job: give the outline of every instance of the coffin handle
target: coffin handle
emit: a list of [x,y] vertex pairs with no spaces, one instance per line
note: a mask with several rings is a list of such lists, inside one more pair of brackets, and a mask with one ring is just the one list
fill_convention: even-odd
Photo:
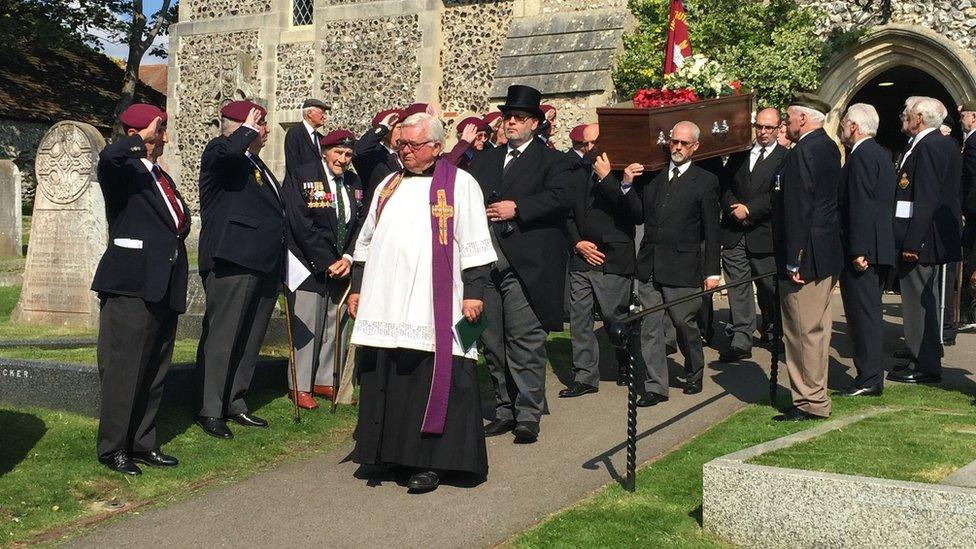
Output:
[[660,130],[658,138],[657,143],[659,146],[663,146],[667,145],[667,140],[663,131],[664,130]]
[[730,128],[727,122],[724,118],[721,122],[715,121],[712,126],[711,133],[714,137],[719,138],[724,138],[728,133]]

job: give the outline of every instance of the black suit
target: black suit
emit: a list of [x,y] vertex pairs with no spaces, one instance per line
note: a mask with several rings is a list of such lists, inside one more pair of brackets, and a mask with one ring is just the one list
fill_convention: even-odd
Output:
[[[644,232],[637,258],[637,276],[641,301],[644,308],[685,297],[700,290],[706,278],[720,275],[720,262],[718,178],[710,172],[692,164],[676,180],[671,171],[663,170],[647,184],[623,193],[623,201],[635,222],[644,222]],[[642,324],[641,353],[646,366],[645,393],[668,394],[668,375],[663,326],[664,311],[647,316]],[[695,320],[701,303],[693,301],[666,309],[676,329],[678,344],[685,358],[685,369],[689,383],[702,383],[704,360],[700,329]]]
[[203,403],[200,416],[219,418],[248,412],[244,397],[249,387],[254,367],[279,291],[286,232],[286,223],[277,180],[257,156],[247,157],[247,148],[258,135],[255,130],[242,126],[229,136],[218,136],[209,142],[202,155],[199,188],[202,224],[199,249],[199,263],[206,299],[206,310],[197,356],[197,366],[203,377]]
[[392,173],[399,171],[402,167],[397,154],[391,152],[383,145],[382,139],[391,131],[383,125],[379,125],[366,131],[356,142],[353,149],[354,154],[353,165],[360,179],[365,184],[365,202],[369,205],[373,192],[383,179]]
[[[962,150],[963,161],[962,168],[962,179],[960,189],[964,222],[962,243],[964,260],[969,261],[975,259],[970,256],[970,251],[976,242],[976,132],[972,133],[964,142]],[[974,310],[976,303],[969,281],[969,276],[971,272],[968,268],[964,268],[961,284],[962,289],[960,297],[960,323],[967,324],[973,322],[976,317]]]
[[[840,278],[841,292],[848,324],[848,332],[854,346],[854,363],[858,373],[854,383],[857,387],[873,387],[883,383],[883,347],[884,335],[882,309],[882,290],[888,269],[895,265],[897,252],[895,247],[892,221],[895,199],[896,179],[889,153],[870,137],[860,142],[850,154],[842,171],[839,205],[845,262]],[[850,261],[857,256],[864,256],[870,266],[864,271],[857,271]]]
[[321,150],[318,142],[319,132],[309,132],[304,122],[293,126],[287,130],[284,140],[285,163],[286,177],[293,176],[298,167],[320,161],[321,157]]
[[[772,232],[773,178],[786,156],[787,150],[775,143],[767,146],[763,159],[759,161],[761,151],[754,154],[755,148],[732,155],[720,175],[721,188],[723,264],[727,283],[731,283],[776,270]],[[732,335],[730,346],[736,350],[747,351],[751,350],[753,333],[758,326],[755,310],[756,297],[752,284],[745,284],[728,289]],[[767,278],[756,282],[759,307],[762,314],[762,333],[767,342],[771,341],[779,321],[779,313],[775,295],[775,279]],[[737,221],[731,214],[733,204],[744,204],[749,212],[746,222]]]
[[[98,361],[101,384],[101,400],[97,450],[100,458],[107,458],[116,452],[146,452],[157,448],[155,419],[162,392],[162,384],[170,364],[179,314],[185,311],[188,266],[184,241],[190,229],[188,209],[169,176],[160,170],[176,197],[177,206],[169,205],[161,186],[143,162],[148,151],[139,135],[121,138],[101,151],[98,166],[98,179],[105,202],[110,241],[99,263],[92,285],[102,301],[99,322]],[[170,206],[178,214],[179,224],[170,211]]]
[[496,415],[499,419],[538,422],[545,406],[546,333],[563,327],[563,305],[567,258],[566,216],[573,204],[576,176],[571,173],[571,165],[563,153],[548,149],[541,141],[532,138],[518,157],[511,160],[505,170],[509,146],[498,147],[478,155],[471,164],[470,171],[481,187],[487,203],[507,200],[516,202],[517,214],[513,220],[491,224],[492,236],[498,257],[485,292],[485,310],[490,325],[482,337],[486,359],[496,383]]

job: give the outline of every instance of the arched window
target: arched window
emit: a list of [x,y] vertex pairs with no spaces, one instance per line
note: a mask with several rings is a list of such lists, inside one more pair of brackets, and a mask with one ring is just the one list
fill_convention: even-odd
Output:
[[313,21],[313,0],[293,0],[293,26],[311,25]]

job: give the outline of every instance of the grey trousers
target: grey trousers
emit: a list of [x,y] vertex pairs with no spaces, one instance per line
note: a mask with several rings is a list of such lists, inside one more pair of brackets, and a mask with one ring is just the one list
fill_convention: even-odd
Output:
[[[347,281],[342,280],[329,285],[328,295],[301,290],[289,292],[287,296],[292,317],[292,334],[295,356],[298,391],[312,392],[314,374],[314,385],[334,386],[334,354],[336,334],[335,325],[337,317],[340,313],[338,303]],[[347,312],[344,307],[340,319],[340,327],[345,335],[345,326],[348,320]],[[344,359],[346,351],[345,338],[341,338],[340,360]],[[290,374],[288,378],[289,389],[294,389]]]
[[548,334],[531,308],[521,284],[513,270],[509,268],[502,271],[493,268],[484,292],[484,311],[489,323],[482,336],[485,359],[494,382],[496,419],[538,423],[545,409],[545,381],[547,358],[546,340]]
[[213,269],[203,274],[203,284],[206,300],[206,310],[203,321],[202,333],[197,352],[197,367],[202,376],[202,406],[199,415],[207,417],[225,417],[249,411],[244,399],[250,385],[255,365],[279,291],[280,276],[278,268],[269,273],[261,273],[223,262],[218,262]]
[[[730,346],[736,349],[751,350],[754,333],[758,327],[755,308],[756,298],[752,284],[744,284],[728,289],[732,337]],[[735,246],[722,250],[722,260],[726,283],[732,283],[776,270],[775,257],[771,254],[760,255],[748,253],[744,237]],[[761,312],[764,332],[778,317],[777,313],[775,287],[776,281],[772,278],[766,278],[755,282],[758,293],[759,308]]]
[[940,356],[941,342],[939,332],[942,320],[940,316],[940,265],[913,265],[902,263],[899,266],[904,336],[906,345],[913,358],[917,370],[923,373],[941,375],[941,361]]
[[574,378],[576,382],[596,387],[600,381],[598,340],[593,328],[593,314],[594,300],[599,307],[605,321],[616,322],[627,316],[630,301],[632,278],[590,270],[569,272],[570,290],[570,320]]
[[[704,357],[700,332],[696,319],[701,305],[699,299],[691,301],[645,316],[641,326],[641,356],[645,364],[646,374],[644,385],[645,393],[654,393],[668,397],[669,379],[665,343],[664,321],[665,311],[674,324],[678,346],[685,360],[684,368],[688,383],[701,383],[703,378]],[[664,286],[652,280],[638,282],[638,291],[642,307],[646,309],[664,302],[679,299],[698,292],[700,288]]]

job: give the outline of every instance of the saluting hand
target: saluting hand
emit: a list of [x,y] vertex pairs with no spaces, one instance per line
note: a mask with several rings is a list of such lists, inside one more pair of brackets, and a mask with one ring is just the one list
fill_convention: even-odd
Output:
[[466,124],[462,130],[462,135],[461,133],[460,139],[468,143],[474,143],[477,136],[478,130],[477,126],[474,124]]
[[478,321],[483,311],[483,301],[476,299],[464,299],[462,302],[462,314],[470,323],[474,323]]
[[159,133],[159,127],[161,123],[161,117],[156,117],[147,127],[139,131],[138,134],[144,143],[152,143],[156,141]]
[[384,126],[388,129],[391,129],[399,120],[399,115],[395,112],[393,112],[384,117],[381,121],[380,124]]
[[358,306],[360,299],[360,294],[350,294],[347,299],[348,312],[351,318],[355,319],[357,315],[358,310]]
[[342,279],[347,278],[351,270],[351,264],[346,257],[340,258],[334,263],[328,267],[327,272],[330,278],[337,279]]
[[262,115],[260,110],[256,108],[251,108],[245,120],[244,125],[250,126],[257,129],[258,123]]

